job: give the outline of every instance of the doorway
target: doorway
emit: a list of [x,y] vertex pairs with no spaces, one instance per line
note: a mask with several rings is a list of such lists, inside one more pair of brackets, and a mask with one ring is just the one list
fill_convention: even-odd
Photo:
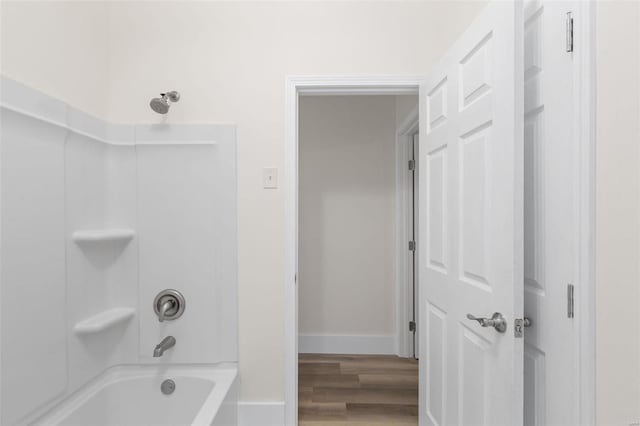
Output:
[[[298,117],[299,161],[299,242],[298,280],[299,296],[298,420],[300,425],[318,421],[344,424],[357,423],[418,425],[418,365],[411,352],[406,359],[397,356],[395,313],[397,302],[395,233],[396,229],[396,173],[406,173],[408,204],[401,210],[408,218],[409,235],[403,235],[403,262],[412,263],[413,250],[407,244],[415,245],[413,207],[413,161],[400,163],[395,159],[397,123],[405,121],[407,113],[417,109],[417,95],[347,95],[319,96],[300,96]],[[409,279],[401,288],[414,291],[414,276],[410,272]],[[406,148],[410,157],[413,153],[413,132]],[[409,308],[402,316],[415,316],[415,309]],[[407,334],[410,323],[402,321],[403,332]]]

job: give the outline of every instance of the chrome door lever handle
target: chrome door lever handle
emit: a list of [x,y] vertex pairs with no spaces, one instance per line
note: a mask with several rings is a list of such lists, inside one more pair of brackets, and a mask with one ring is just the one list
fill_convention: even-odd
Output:
[[470,314],[467,314],[467,319],[476,321],[483,327],[493,327],[497,331],[501,333],[506,332],[507,328],[507,322],[505,318],[500,313],[496,312],[489,318],[476,317]]

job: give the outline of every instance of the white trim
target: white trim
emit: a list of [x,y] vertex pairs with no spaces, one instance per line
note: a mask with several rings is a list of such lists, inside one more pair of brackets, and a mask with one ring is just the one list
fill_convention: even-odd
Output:
[[595,241],[596,232],[595,225],[595,195],[596,183],[595,168],[596,84],[595,71],[596,67],[595,40],[596,35],[595,2],[575,1],[575,57],[574,121],[576,152],[578,152],[576,178],[578,199],[576,205],[578,221],[576,232],[578,236],[576,251],[579,257],[578,262],[577,302],[576,317],[579,332],[577,337],[578,367],[578,395],[579,425],[594,426],[596,422],[595,356],[596,352],[595,319],[595,266],[596,262]]
[[294,86],[297,94],[302,95],[319,95],[323,93],[327,95],[377,95],[381,94],[390,95],[399,95],[416,94],[418,85],[425,77],[412,75],[405,76],[395,75],[388,76],[289,76],[286,81]]
[[283,401],[269,402],[256,402],[238,401],[238,426],[281,426],[285,423],[284,408],[285,405]]
[[298,352],[303,353],[326,354],[350,354],[373,355],[396,355],[396,335],[322,335],[300,334],[298,342]]
[[408,329],[408,324],[411,318],[411,302],[409,298],[409,280],[410,274],[408,258],[409,254],[407,247],[407,237],[409,228],[409,201],[408,197],[409,177],[407,166],[409,159],[409,147],[413,140],[413,134],[419,130],[419,109],[417,105],[403,121],[396,130],[396,264],[396,355],[403,357],[408,357],[412,356],[410,333]]
[[419,106],[416,106],[405,118],[401,124],[398,127],[396,131],[396,135],[399,136],[410,134],[413,135],[418,131],[419,125],[418,121],[419,119]]
[[297,393],[298,305],[298,294],[295,279],[297,272],[297,242],[298,224],[297,193],[298,171],[298,95],[303,94],[319,94],[323,92],[330,94],[354,94],[354,90],[359,94],[407,94],[407,90],[417,93],[420,83],[424,80],[424,76],[288,76],[285,85],[285,168],[284,172],[285,184],[285,270],[284,278],[285,304],[284,326],[285,374],[285,425],[290,426],[297,425],[298,397]]
[[409,87],[375,88],[366,88],[350,87],[346,88],[332,87],[334,88],[326,87],[320,88],[307,88],[298,94],[301,96],[326,96],[347,95],[354,96],[352,95],[363,96],[388,95],[414,95],[416,90]]

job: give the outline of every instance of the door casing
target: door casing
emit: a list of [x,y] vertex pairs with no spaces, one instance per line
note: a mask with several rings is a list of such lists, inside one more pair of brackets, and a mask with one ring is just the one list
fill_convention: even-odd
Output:
[[410,264],[411,254],[407,247],[410,225],[410,205],[411,177],[407,167],[411,154],[410,148],[413,141],[413,136],[418,130],[419,125],[418,118],[418,106],[407,115],[396,131],[396,224],[395,228],[396,232],[396,352],[399,357],[411,357],[413,352],[412,348],[413,344],[411,334],[409,330],[409,322],[412,317],[411,285],[412,273]]

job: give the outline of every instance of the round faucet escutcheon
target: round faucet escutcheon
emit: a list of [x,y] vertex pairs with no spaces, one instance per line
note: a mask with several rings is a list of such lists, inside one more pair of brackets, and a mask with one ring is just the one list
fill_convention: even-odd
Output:
[[170,321],[179,318],[184,312],[186,305],[184,297],[178,290],[172,289],[165,289],[156,296],[153,303],[153,308],[156,315],[158,316],[159,322]]

